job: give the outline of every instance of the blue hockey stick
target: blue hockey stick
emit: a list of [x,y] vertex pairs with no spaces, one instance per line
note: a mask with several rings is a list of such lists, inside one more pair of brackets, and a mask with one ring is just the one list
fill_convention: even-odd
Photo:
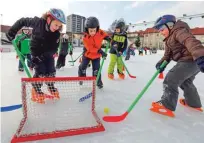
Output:
[[[96,79],[96,83],[97,83],[101,74],[102,69],[104,62],[106,58],[104,57],[102,60],[101,65],[99,69],[99,71]],[[79,102],[83,102],[84,100],[89,99],[92,95],[92,93],[89,93],[89,94],[79,99]],[[110,43],[108,42],[105,49],[105,53],[107,53],[108,49]]]
[[79,99],[79,102],[82,102],[87,99],[91,97],[92,97],[92,92],[87,95]]
[[6,112],[16,110],[22,107],[22,104],[17,104],[19,105],[13,105],[9,106],[1,107],[1,112]]

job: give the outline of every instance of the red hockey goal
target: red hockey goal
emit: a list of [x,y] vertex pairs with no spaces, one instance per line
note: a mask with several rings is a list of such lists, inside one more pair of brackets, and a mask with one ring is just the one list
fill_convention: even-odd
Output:
[[[11,143],[23,142],[54,138],[62,137],[67,136],[77,135],[90,133],[104,131],[105,129],[97,115],[95,111],[95,78],[93,77],[59,77],[55,78],[22,78],[22,105],[23,117],[17,130],[11,141]],[[48,87],[49,83],[53,84],[55,88],[57,88],[59,93],[60,99],[46,99],[44,103],[37,103],[31,100],[32,96],[32,90],[35,85],[41,85],[42,92],[51,95]],[[92,94],[92,99],[86,102],[79,102],[79,99],[88,94]],[[82,85],[78,85],[81,80],[83,83]]]

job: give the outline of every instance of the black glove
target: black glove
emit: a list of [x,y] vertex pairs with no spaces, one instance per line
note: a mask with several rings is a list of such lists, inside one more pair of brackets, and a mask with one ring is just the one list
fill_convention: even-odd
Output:
[[118,58],[119,57],[123,54],[120,52],[116,52]]
[[115,44],[114,43],[113,48],[116,52],[117,57],[119,57],[123,54],[120,52],[119,52],[117,48],[119,47],[117,46],[119,45]]
[[82,54],[83,56],[86,52],[87,51],[85,47],[83,47],[83,51]]
[[45,58],[42,54],[41,56],[32,56],[31,61],[34,65],[37,65],[42,62]]
[[200,69],[200,71],[204,73],[204,56],[200,57],[194,61],[196,62],[196,63]]
[[[159,67],[162,65],[163,61],[159,61],[156,65],[156,69],[161,71],[159,72],[162,73],[165,69],[168,64],[167,64],[162,68]],[[168,60],[167,62],[169,63]]]
[[6,36],[9,41],[13,41],[11,40],[15,39],[15,35],[16,35],[14,32],[10,31],[7,33],[6,32]]
[[97,52],[101,54],[104,59],[105,57],[106,59],[107,55],[104,51],[100,49],[101,50],[97,50],[99,51]]
[[73,55],[73,51],[71,50],[69,53],[69,55]]
[[111,38],[108,36],[107,36],[103,39],[109,42],[111,41]]

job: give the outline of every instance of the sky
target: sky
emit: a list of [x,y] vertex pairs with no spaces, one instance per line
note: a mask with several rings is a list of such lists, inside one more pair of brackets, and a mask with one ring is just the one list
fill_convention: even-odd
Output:
[[[86,17],[93,16],[97,17],[100,23],[101,29],[107,30],[111,24],[114,20],[122,18],[128,23],[140,23],[144,21],[154,21],[162,15],[167,14],[172,14],[178,17],[182,16],[184,14],[191,15],[204,13],[203,9],[204,7],[204,1],[144,1],[79,1],[57,0],[3,0],[0,5],[1,23],[5,25],[11,25],[17,20],[22,17],[29,17],[40,16],[48,10],[53,7],[62,9],[66,15],[74,14],[78,14]],[[184,20],[192,27],[204,27],[204,18],[196,18],[191,20]],[[146,26],[138,26],[131,30],[133,31],[138,30],[142,30],[153,26],[151,24]]]

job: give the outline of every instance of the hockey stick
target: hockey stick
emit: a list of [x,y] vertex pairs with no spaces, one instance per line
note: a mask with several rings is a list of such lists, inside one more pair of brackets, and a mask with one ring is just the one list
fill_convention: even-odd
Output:
[[7,43],[12,43],[14,47],[21,62],[25,70],[28,77],[31,78],[32,78],[32,77],[29,71],[22,58],[22,54],[18,49],[17,44],[16,46],[15,40],[12,40],[12,42],[8,41],[4,39],[0,39],[3,41]]
[[18,105],[7,106],[1,107],[1,112],[6,112],[16,110],[22,107],[22,104],[18,104]]
[[81,53],[75,60],[69,61],[67,62],[75,62],[81,57],[83,53]]
[[[136,98],[125,113],[121,115],[117,116],[104,116],[103,119],[104,121],[109,122],[118,122],[123,121],[132,110],[136,104],[140,99],[152,83],[158,75],[160,71],[161,70],[157,70],[156,72],[147,84],[143,89],[138,95]],[[167,61],[164,61],[160,67],[161,68],[162,68],[167,65]]]
[[[12,43],[17,53],[18,57],[19,57],[22,64],[25,70],[28,77],[31,78],[32,78],[32,77],[29,71],[22,58],[21,53],[18,49],[18,48],[14,40],[11,42],[10,42],[6,40],[2,39],[3,41],[8,43]],[[1,107],[1,112],[5,112],[14,110],[18,109],[22,107],[22,104],[17,104],[19,105],[14,105],[3,107]]]
[[[127,72],[129,76],[129,77],[134,78],[136,78],[136,76],[131,75],[124,62],[122,58],[122,56],[120,56],[120,58],[124,67],[125,67],[125,69]],[[116,53],[119,54],[118,50],[115,48]]]
[[[69,48],[73,53],[73,49],[70,43],[68,43]],[[70,66],[74,66],[73,58],[71,54],[72,65]]]
[[[106,58],[104,56],[102,59],[101,67],[100,65],[99,71],[97,75],[96,82],[97,83],[101,74],[102,69],[104,62]],[[90,98],[92,95],[93,94],[89,94],[79,99],[79,102],[81,102],[85,100]],[[107,53],[108,49],[110,43],[108,42],[105,49],[105,53]]]
[[79,102],[82,102],[87,99],[91,97],[92,96],[92,92],[87,95],[79,99]]
[[26,65],[25,64],[21,55],[21,52],[19,51],[17,46],[15,42],[14,41],[13,39],[12,43],[16,51],[21,63],[22,63],[23,66],[25,70],[28,77],[31,78],[32,78],[32,77]]

